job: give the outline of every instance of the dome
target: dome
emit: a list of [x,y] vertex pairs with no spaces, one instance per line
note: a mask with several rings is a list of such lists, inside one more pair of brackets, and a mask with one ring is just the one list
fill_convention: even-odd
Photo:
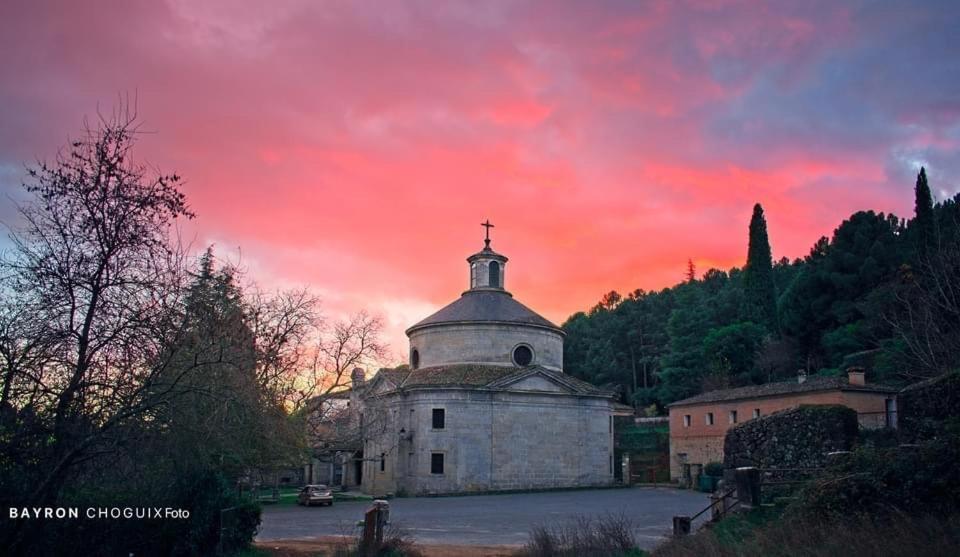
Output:
[[422,367],[476,364],[515,367],[537,365],[562,373],[563,345],[564,332],[557,326],[513,298],[504,286],[507,257],[492,250],[488,235],[483,249],[467,258],[470,271],[470,288],[454,301],[405,330],[410,342],[409,360],[412,370]]
[[460,298],[407,329],[407,334],[423,328],[442,324],[489,323],[506,323],[526,325],[551,329],[563,334],[560,328],[513,298],[511,294],[503,290],[483,289],[472,289],[463,293]]

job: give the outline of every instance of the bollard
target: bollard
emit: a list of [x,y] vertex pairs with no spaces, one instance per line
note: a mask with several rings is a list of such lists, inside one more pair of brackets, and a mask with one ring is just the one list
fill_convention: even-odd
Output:
[[691,529],[691,518],[687,516],[673,516],[673,537],[680,537],[688,535]]
[[721,492],[716,491],[708,495],[711,502],[711,521],[715,522],[722,518],[723,512],[722,505],[723,503],[722,498],[723,496]]
[[385,500],[376,500],[372,503],[377,512],[375,536],[376,547],[379,549],[382,545],[385,528],[389,520],[389,502]]

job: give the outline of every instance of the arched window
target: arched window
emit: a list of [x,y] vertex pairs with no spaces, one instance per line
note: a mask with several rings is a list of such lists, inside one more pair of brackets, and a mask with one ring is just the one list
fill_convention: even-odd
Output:
[[420,359],[419,353],[417,349],[413,349],[410,356],[411,366],[413,369],[417,369],[419,367]]
[[489,263],[489,286],[491,287],[500,288],[500,265],[497,261],[493,261]]

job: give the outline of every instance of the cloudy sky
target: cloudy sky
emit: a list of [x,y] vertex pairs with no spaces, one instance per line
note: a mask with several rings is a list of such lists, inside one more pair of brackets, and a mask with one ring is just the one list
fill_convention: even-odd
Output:
[[184,227],[198,249],[212,244],[222,257],[241,262],[252,278],[271,287],[307,285],[323,297],[327,314],[334,317],[362,308],[384,315],[397,356],[406,352],[402,329],[459,295],[468,282],[466,256],[482,247],[482,219],[494,221],[493,247],[511,258],[506,285],[521,300],[556,322],[593,304],[605,291],[661,288],[682,279],[688,257],[701,269],[740,265],[745,258],[747,226],[753,202],[765,206],[775,256],[799,257],[856,209],[910,214],[914,173],[925,164],[938,199],[960,191],[960,6],[956,1],[892,2],[523,2],[122,1],[110,2],[5,0],[0,8],[0,217],[12,225],[25,163],[49,157],[80,130],[83,117],[114,106],[118,95],[135,95],[147,133],[138,145],[138,155],[163,170],[181,174],[197,219]]

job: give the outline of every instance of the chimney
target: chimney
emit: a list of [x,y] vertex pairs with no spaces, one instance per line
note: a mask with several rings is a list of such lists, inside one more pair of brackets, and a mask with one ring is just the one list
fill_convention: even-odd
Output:
[[803,369],[799,369],[798,372],[797,378],[798,384],[802,384],[806,382],[807,376],[807,372]]
[[849,385],[863,386],[866,384],[865,377],[865,369],[862,367],[847,367],[848,379]]
[[365,379],[365,373],[363,369],[359,367],[357,367],[352,370],[351,376],[352,386],[353,389],[357,389],[363,386]]

